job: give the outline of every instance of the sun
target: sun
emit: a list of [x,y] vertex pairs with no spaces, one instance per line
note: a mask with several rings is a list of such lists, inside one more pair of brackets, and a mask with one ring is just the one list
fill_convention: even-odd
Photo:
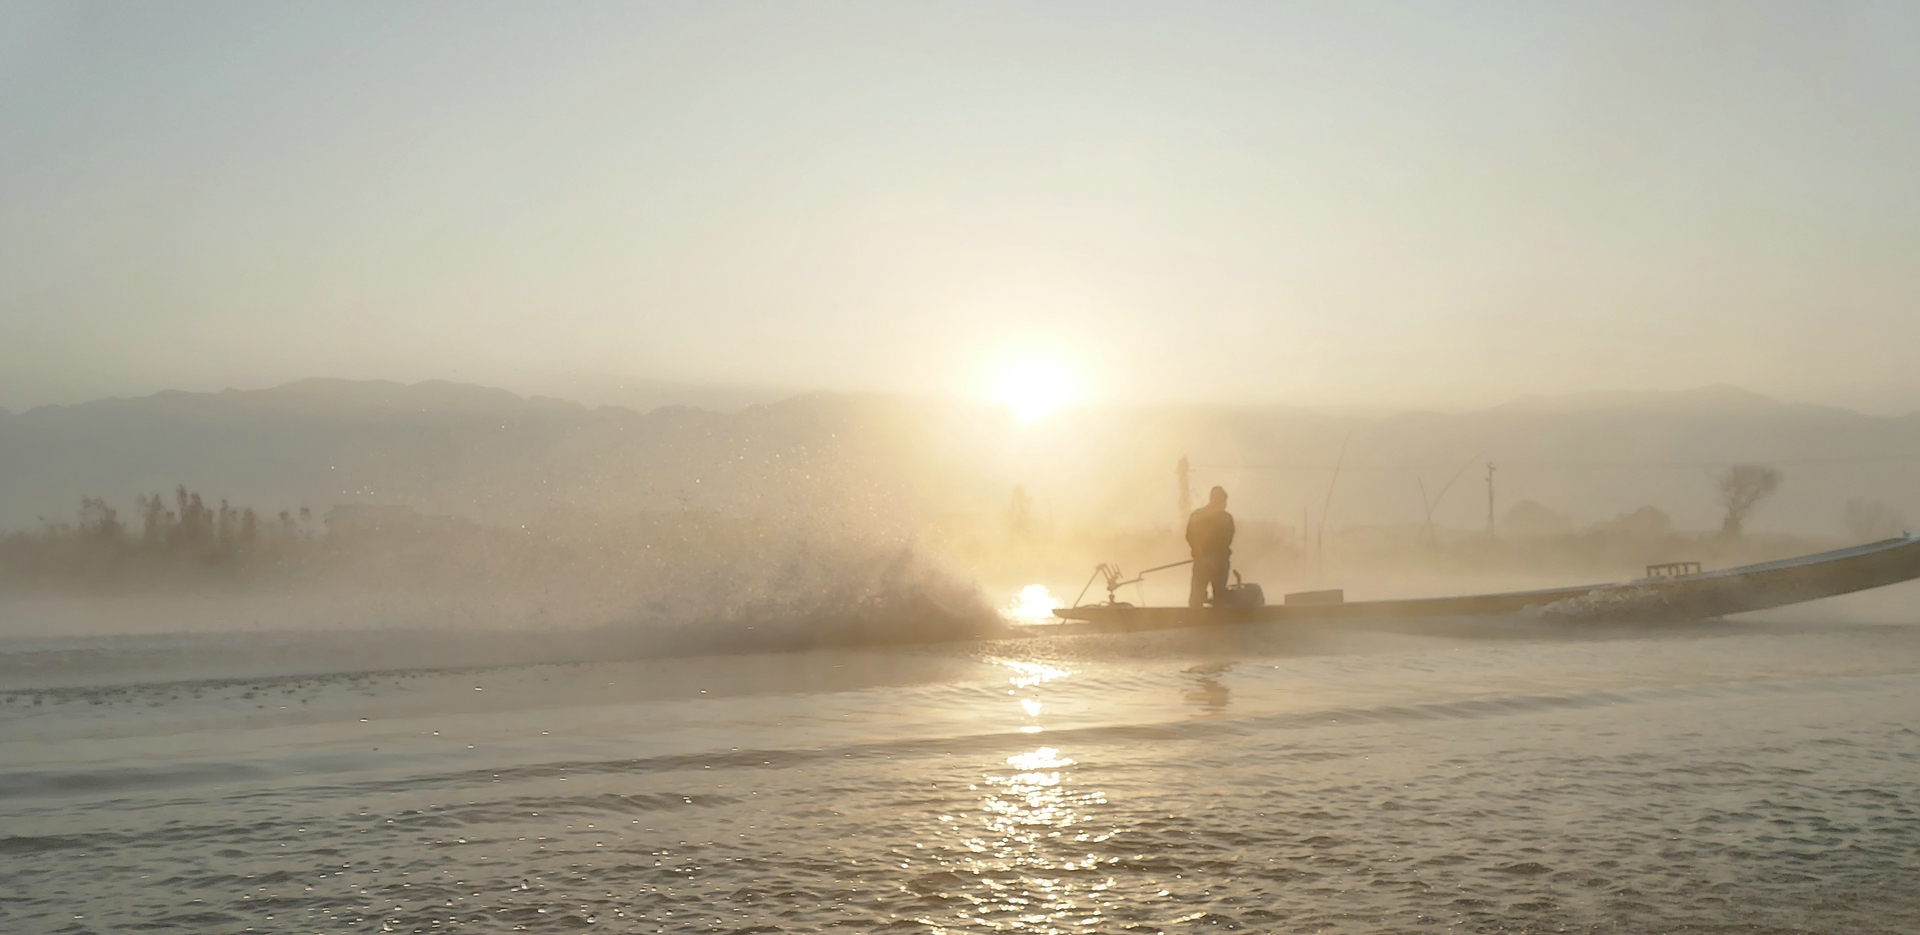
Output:
[[1028,423],[1045,418],[1080,399],[1083,393],[1081,382],[1072,370],[1057,360],[1035,356],[1011,362],[998,369],[991,382],[991,395],[995,401],[1011,409],[1020,422]]

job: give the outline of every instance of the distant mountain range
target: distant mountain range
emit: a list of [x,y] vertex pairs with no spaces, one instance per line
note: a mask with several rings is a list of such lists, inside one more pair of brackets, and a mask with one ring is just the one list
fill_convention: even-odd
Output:
[[138,494],[170,491],[178,484],[266,511],[362,502],[410,504],[420,510],[513,525],[562,516],[581,522],[638,511],[707,510],[753,515],[836,510],[901,519],[1003,509],[1013,485],[1024,486],[1042,513],[1057,520],[1172,525],[1177,511],[1175,461],[1189,457],[1196,500],[1216,482],[1227,487],[1242,518],[1293,525],[1419,524],[1431,503],[1438,523],[1476,529],[1486,522],[1486,463],[1493,463],[1496,512],[1529,498],[1588,523],[1650,504],[1691,529],[1717,525],[1713,475],[1736,461],[1773,464],[1787,475],[1779,494],[1756,512],[1751,528],[1837,533],[1845,501],[1868,497],[1920,518],[1920,415],[1881,418],[1828,407],[1787,404],[1725,385],[1675,393],[1614,393],[1526,399],[1478,412],[1355,417],[1273,406],[1200,406],[1087,410],[1023,428],[999,411],[936,399],[815,393],[726,413],[679,407],[641,412],[446,382],[412,384],[314,379],[260,391],[176,392],[0,413],[0,530],[70,517],[81,496],[101,496],[126,509]]
[[266,510],[356,502],[401,502],[428,512],[466,515],[494,522],[524,522],[555,510],[714,509],[731,484],[754,485],[746,478],[832,429],[811,416],[817,408],[804,398],[731,415],[669,406],[645,414],[614,407],[593,408],[552,398],[525,398],[504,390],[443,382],[413,384],[314,379],[260,391],[173,392],[0,414],[0,523],[18,527],[44,515],[66,517],[79,496],[94,494],[127,506],[138,493],[171,491],[176,484]]

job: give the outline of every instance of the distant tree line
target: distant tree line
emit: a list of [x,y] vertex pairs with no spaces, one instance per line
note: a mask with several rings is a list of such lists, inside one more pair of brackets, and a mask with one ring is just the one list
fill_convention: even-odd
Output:
[[233,507],[223,498],[213,507],[199,493],[177,486],[171,503],[159,493],[137,499],[134,530],[103,497],[83,497],[73,524],[41,518],[41,528],[0,537],[0,582],[31,585],[175,575],[237,574],[274,564],[302,551],[316,539],[311,511],[306,507],[265,518],[250,506]]
[[689,573],[719,569],[765,540],[767,525],[714,514],[677,511],[612,514],[597,509],[553,510],[532,524],[484,525],[458,515],[422,514],[409,504],[351,503],[333,505],[321,516],[306,508],[270,514],[180,487],[170,495],[142,495],[129,516],[99,497],[84,497],[72,521],[42,518],[37,528],[0,536],[0,591],[125,592],[182,587],[339,586],[386,588],[516,586],[573,578],[581,588],[656,579],[683,580]]

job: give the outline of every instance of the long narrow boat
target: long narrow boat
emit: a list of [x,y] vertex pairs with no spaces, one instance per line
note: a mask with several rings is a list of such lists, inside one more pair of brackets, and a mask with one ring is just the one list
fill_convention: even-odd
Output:
[[1911,534],[1873,543],[1782,560],[1703,572],[1694,563],[1650,566],[1648,577],[1609,584],[1464,596],[1349,602],[1338,599],[1336,591],[1288,596],[1286,604],[1216,608],[1148,607],[1119,603],[1103,603],[1055,609],[1056,616],[1102,632],[1327,619],[1487,616],[1524,613],[1573,621],[1687,621],[1782,606],[1874,588],[1920,578],[1920,537]]

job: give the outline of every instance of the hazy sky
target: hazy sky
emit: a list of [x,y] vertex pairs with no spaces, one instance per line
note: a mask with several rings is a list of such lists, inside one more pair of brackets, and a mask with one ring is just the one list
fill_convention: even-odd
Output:
[[1102,392],[1126,399],[1249,400],[1368,406],[1470,406],[1528,393],[1685,387],[1724,381],[1787,397],[1911,408],[1920,397],[1920,4],[1872,3],[643,4],[141,3],[0,4],[0,405],[15,407],[169,388],[257,387],[309,376],[447,378],[549,392],[634,379],[968,393],[1011,358],[1056,360]]

